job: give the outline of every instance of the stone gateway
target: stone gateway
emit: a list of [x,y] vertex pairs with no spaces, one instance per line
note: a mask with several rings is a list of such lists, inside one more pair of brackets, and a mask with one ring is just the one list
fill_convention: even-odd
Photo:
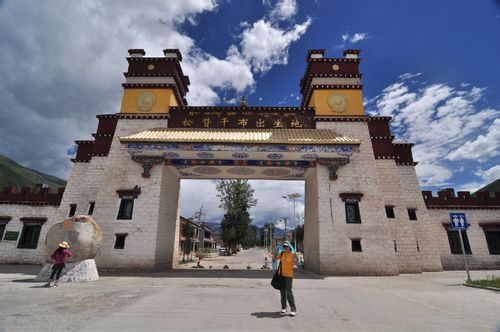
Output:
[[[305,72],[300,82],[302,101],[299,107],[251,107],[244,101],[238,106],[188,106],[185,96],[191,83],[181,68],[182,56],[178,49],[164,49],[164,57],[146,57],[143,49],[130,49],[121,106],[118,113],[98,115],[99,124],[93,140],[79,140],[73,168],[65,191],[22,199],[8,187],[0,197],[0,222],[10,231],[31,232],[35,237],[0,242],[0,258],[5,262],[41,262],[48,225],[78,213],[91,215],[102,228],[102,246],[95,259],[99,268],[113,270],[161,270],[176,267],[179,247],[179,191],[181,179],[242,179],[305,180],[304,258],[308,270],[327,275],[395,275],[460,267],[460,259],[449,248],[447,230],[443,225],[449,210],[472,209],[477,217],[470,219],[477,265],[493,268],[500,266],[500,258],[488,251],[489,242],[481,232],[481,222],[491,229],[498,229],[499,196],[457,205],[437,204],[431,193],[421,194],[410,143],[395,143],[389,127],[390,118],[364,115],[359,50],[346,50],[342,58],[327,58],[324,50],[310,50],[307,55]],[[37,205],[37,210],[26,210],[34,202],[48,202]]]

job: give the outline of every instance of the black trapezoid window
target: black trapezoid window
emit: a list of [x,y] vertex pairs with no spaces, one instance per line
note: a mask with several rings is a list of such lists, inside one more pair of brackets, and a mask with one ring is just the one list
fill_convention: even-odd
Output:
[[88,213],[89,217],[91,215],[93,215],[94,210],[95,206],[95,202],[89,202],[89,206]]
[[361,239],[351,239],[351,244],[352,252],[362,252]]
[[394,207],[395,206],[385,206],[385,209],[387,218],[393,219],[395,218]]
[[490,255],[500,255],[500,229],[491,230],[485,229],[484,231]]
[[118,214],[117,219],[132,219],[134,200],[133,198],[122,198],[121,200]]
[[345,202],[346,218],[346,222],[349,223],[361,223],[361,221],[358,202]]
[[132,219],[133,210],[134,204],[134,200],[137,199],[141,192],[141,189],[137,186],[131,189],[127,189],[117,190],[117,193],[120,199],[120,204],[117,219]]
[[6,224],[0,224],[0,241],[2,241],[4,233],[5,233]]
[[353,193],[349,192],[347,193],[340,193],[339,195],[344,203],[345,205],[346,223],[361,223],[361,218],[360,214],[359,203],[364,194],[360,193]]
[[416,209],[410,208],[408,208],[408,214],[409,220],[417,220],[417,218]]
[[33,225],[25,224],[22,230],[21,237],[18,244],[18,248],[27,249],[36,249],[37,247],[39,237],[42,225]]
[[[452,254],[462,254],[462,250],[460,242],[460,238],[457,230],[449,230],[448,228],[447,232],[451,253]],[[466,254],[472,254],[466,231],[462,231],[462,236],[464,244]]]
[[77,204],[70,204],[70,210],[68,216],[68,217],[72,217],[74,216],[76,212]]
[[115,242],[114,249],[124,249],[125,245],[125,241],[128,234],[126,233],[122,233],[124,234],[115,234],[116,237]]

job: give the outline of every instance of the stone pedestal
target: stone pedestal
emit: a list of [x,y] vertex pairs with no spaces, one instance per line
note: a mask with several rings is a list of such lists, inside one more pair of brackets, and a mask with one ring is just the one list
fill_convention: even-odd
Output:
[[[94,259],[86,259],[86,260],[68,263],[66,263],[66,266],[62,272],[59,280],[62,282],[72,282],[91,281],[98,280],[99,277],[96,265]],[[51,273],[53,264],[45,264],[35,279],[37,281],[48,281]]]

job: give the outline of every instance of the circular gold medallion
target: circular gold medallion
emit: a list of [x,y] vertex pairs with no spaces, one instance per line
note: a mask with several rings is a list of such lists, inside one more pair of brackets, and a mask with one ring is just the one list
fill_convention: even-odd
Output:
[[334,64],[333,66],[332,64],[332,68],[334,71],[338,71],[340,68],[338,64]]
[[156,102],[156,97],[153,93],[149,92],[145,92],[141,94],[136,98],[136,102],[138,110],[142,112],[146,112],[150,111]]
[[334,93],[329,96],[327,101],[332,111],[332,112],[341,113],[347,110],[347,97],[341,94],[336,94]]
[[147,67],[148,71],[149,69],[150,71],[155,69],[155,65],[153,64],[149,64]]

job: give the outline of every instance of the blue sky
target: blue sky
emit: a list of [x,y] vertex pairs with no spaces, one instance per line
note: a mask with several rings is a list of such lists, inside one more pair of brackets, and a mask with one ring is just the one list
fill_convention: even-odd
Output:
[[[487,0],[473,1],[333,1],[259,0],[105,1],[92,0],[77,2],[59,0],[33,1],[0,1],[0,99],[2,103],[0,110],[0,152],[32,168],[67,179],[71,168],[68,155],[75,139],[89,139],[96,128],[95,114],[116,113],[119,109],[128,48],[144,48],[149,56],[162,56],[163,48],[179,48],[183,53],[183,69],[192,82],[187,98],[190,105],[223,105],[235,103],[245,94],[250,105],[299,105],[299,82],[306,65],[307,49],[324,48],[328,57],[340,57],[345,48],[361,48],[365,106],[367,114],[392,116],[397,141],[413,142],[418,174],[422,189],[431,190],[447,187],[472,191],[500,177],[499,146],[500,138],[500,1]],[[302,190],[302,182],[278,185],[287,193]],[[256,181],[257,190],[264,189],[261,201],[269,201],[270,187]],[[182,212],[188,216],[199,207],[185,201]],[[184,181],[183,198],[195,187]],[[204,204],[215,212],[216,202],[208,201]],[[261,220],[267,218],[270,212],[255,217]],[[214,221],[220,212],[210,215]],[[259,211],[269,211],[261,205]]]

